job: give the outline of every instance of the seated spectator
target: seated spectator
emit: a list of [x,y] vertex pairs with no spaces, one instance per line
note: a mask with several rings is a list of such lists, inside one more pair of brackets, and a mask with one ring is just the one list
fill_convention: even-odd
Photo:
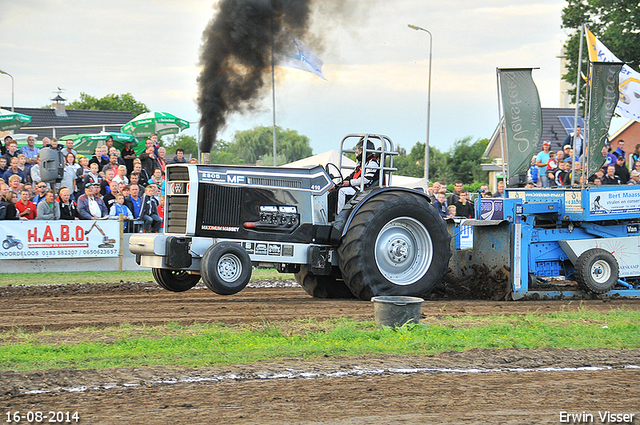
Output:
[[448,214],[447,218],[452,218],[454,217],[456,213],[456,209],[455,205],[449,205],[448,208]]
[[45,198],[40,201],[37,205],[37,215],[36,219],[41,220],[60,220],[60,210],[59,205],[54,199],[54,194],[52,190],[47,190],[45,194]]
[[89,173],[85,174],[83,177],[84,184],[85,188],[88,183],[91,183],[99,185],[103,182],[103,177],[99,175],[99,173],[98,164],[94,162],[95,163],[90,163],[89,169],[90,167],[90,169]]
[[156,189],[155,186],[151,184],[145,188],[145,194],[142,199],[142,205],[140,213],[140,217],[143,221],[143,232],[147,233],[151,232],[158,233],[161,227],[163,221],[158,214],[158,210],[157,208],[159,203],[154,194]]
[[114,176],[117,175],[119,166],[117,153],[115,152],[114,152],[109,155],[109,162],[102,168],[102,172],[106,174],[106,173],[108,169],[112,170]]
[[11,175],[7,183],[9,184],[10,190],[14,191],[15,193],[19,193],[22,189],[24,185],[22,184],[19,176],[17,175]]
[[93,163],[97,164],[98,168],[98,172],[104,168],[109,162],[109,158],[103,157],[102,151],[102,147],[96,147],[94,153],[95,151],[94,156],[89,162],[89,164],[93,164]]
[[115,194],[119,192],[118,189],[118,183],[113,180],[112,180],[109,185],[109,189],[106,194],[102,198],[105,205],[110,212],[111,207],[116,201],[116,199]]
[[160,190],[162,195],[163,193],[164,195],[164,186],[165,182],[162,170],[160,168],[156,168],[152,176],[148,181],[148,184],[155,184]]
[[630,174],[628,169],[625,163],[625,157],[621,155],[616,158],[615,169],[615,175],[619,176],[622,184],[626,184],[630,179]]
[[175,156],[171,162],[173,164],[186,164],[187,162],[186,158],[184,156],[184,149],[180,148],[178,148],[177,150],[176,148]]
[[10,164],[12,158],[17,158],[18,154],[20,153],[17,148],[17,141],[13,140],[9,140],[7,143],[6,153],[5,151],[4,155],[8,164]]
[[479,193],[482,198],[492,198],[492,194],[489,189],[488,185],[484,184],[480,187]]
[[77,207],[80,218],[86,220],[95,220],[109,217],[108,216],[108,211],[102,199],[98,196],[100,185],[91,182],[85,183],[85,194],[78,199]]
[[[133,165],[134,168],[132,174],[137,173],[139,177],[139,183],[137,183],[141,185],[145,188],[148,183],[147,183],[151,176],[142,168],[142,165],[139,159],[135,159]],[[130,181],[130,185],[135,183],[131,182]]]
[[159,147],[158,150],[157,160],[160,167],[163,173],[166,171],[166,167],[167,163],[165,158],[166,154],[166,149],[163,147]]
[[165,204],[165,197],[163,194],[160,198],[158,208],[158,215],[162,218],[163,222],[161,226],[162,228],[164,227],[165,213],[164,202]]
[[5,196],[4,199],[5,203],[5,207],[4,220],[17,220],[19,217],[15,204],[17,201],[17,197],[16,193],[10,190]]
[[70,189],[66,187],[61,187],[59,195],[60,220],[79,220],[80,217],[78,212],[77,205],[71,198],[71,193]]
[[6,157],[2,156],[0,158],[0,176],[2,176],[7,169],[8,168],[7,159]]
[[111,206],[108,218],[118,220],[121,214],[125,220],[124,227],[124,231],[128,233],[128,228],[129,224],[125,221],[130,221],[134,220],[133,214],[125,204],[124,206],[124,195],[121,193],[116,193],[115,198],[115,203]]
[[9,167],[2,176],[3,180],[7,183],[12,175],[17,175],[21,178],[21,183],[27,183],[24,173],[18,168],[19,162],[17,155],[11,158]]
[[121,157],[124,161],[127,168],[127,176],[133,171],[133,162],[136,158],[136,153],[131,147],[131,141],[125,141],[125,148],[121,150]]
[[113,180],[114,176],[113,172],[110,168],[105,171],[105,176],[103,180],[100,184],[100,195],[103,196],[107,195],[111,190],[111,184]]
[[505,185],[504,181],[499,181],[497,184],[497,190],[493,195],[494,198],[503,198],[505,197],[504,188],[505,190]]
[[117,173],[113,179],[115,181],[119,183],[121,182],[127,185],[129,184],[129,180],[127,177],[127,167],[124,165],[120,165],[118,168]]
[[640,172],[633,170],[630,175],[631,176],[629,181],[628,184],[629,185],[639,185],[640,183]]
[[117,148],[112,146],[108,148],[108,153],[109,157],[113,154],[115,154],[117,158],[118,165],[124,165],[126,166],[124,159],[120,157],[120,152]]
[[20,200],[16,202],[15,206],[18,211],[19,218],[26,220],[32,220],[36,218],[37,206],[31,201],[29,191],[25,189],[20,191]]
[[39,182],[35,187],[35,193],[33,198],[32,199],[33,203],[37,206],[37,205],[40,201],[40,200],[44,199],[46,191],[48,190],[48,185],[44,182]]
[[461,191],[464,190],[463,182],[460,180],[458,180],[454,182],[454,190],[452,194],[448,197],[447,201],[450,206],[453,206],[458,201]]

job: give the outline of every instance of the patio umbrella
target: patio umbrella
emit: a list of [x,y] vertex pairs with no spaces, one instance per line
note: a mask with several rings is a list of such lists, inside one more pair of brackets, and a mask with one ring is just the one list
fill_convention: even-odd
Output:
[[89,134],[83,134],[77,135],[74,139],[74,149],[80,153],[93,154],[97,145],[112,137],[114,141],[114,146],[120,150],[125,147],[124,143],[128,141],[132,142],[132,147],[137,146],[138,142],[134,135],[115,132],[99,132],[101,133]]
[[159,137],[168,134],[175,134],[189,127],[189,122],[183,119],[179,118],[172,114],[164,112],[147,112],[139,115],[122,127],[121,130],[124,133],[128,133],[141,138],[146,137],[150,137],[152,133],[156,133]]
[[9,110],[0,109],[0,131],[15,130],[23,127],[31,122],[31,116],[14,112],[8,111]]

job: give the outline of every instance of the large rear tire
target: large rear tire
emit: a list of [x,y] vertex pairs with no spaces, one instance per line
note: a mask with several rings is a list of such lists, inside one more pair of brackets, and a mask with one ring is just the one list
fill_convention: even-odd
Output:
[[181,270],[174,270],[154,268],[152,271],[154,278],[161,287],[172,292],[184,292],[194,287],[200,280],[200,275],[189,274],[188,272]]
[[353,294],[366,301],[375,296],[394,295],[427,297],[448,270],[448,263],[451,256],[451,237],[447,231],[446,224],[434,207],[422,195],[398,191],[385,192],[370,199],[355,213],[348,230],[337,249],[339,265],[345,282]]
[[329,275],[315,275],[309,272],[307,266],[302,265],[300,270],[301,271],[295,274],[295,279],[310,296],[317,298],[354,298],[354,296],[341,278],[339,271],[333,272]]
[[615,257],[609,252],[600,248],[594,248],[586,251],[581,254],[578,259],[575,266],[575,273],[577,282],[583,287],[592,292],[598,294],[606,293],[615,287],[619,277],[619,266]]
[[238,244],[227,242],[223,242],[211,246],[205,252],[201,260],[201,273],[203,281],[208,288],[219,295],[231,295],[239,292],[246,287],[250,279],[252,271],[252,267],[250,258],[246,251]]

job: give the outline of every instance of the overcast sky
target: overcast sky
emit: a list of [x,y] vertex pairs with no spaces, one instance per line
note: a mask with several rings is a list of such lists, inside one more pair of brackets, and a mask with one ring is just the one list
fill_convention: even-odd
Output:
[[[350,0],[360,8],[351,14],[316,18],[308,39],[301,40],[323,60],[326,81],[310,73],[278,67],[276,76],[277,124],[309,136],[315,154],[337,147],[343,135],[353,132],[383,133],[406,149],[425,139],[426,127],[429,34],[406,27],[410,23],[428,29],[433,35],[433,55],[430,144],[447,151],[457,139],[472,136],[474,140],[491,136],[498,119],[496,67],[539,67],[533,73],[543,108],[560,106],[560,51],[567,34],[560,26],[564,0],[509,1],[505,0],[396,0],[392,1]],[[36,107],[47,105],[59,86],[68,101],[77,100],[81,91],[97,97],[130,92],[152,110],[171,112],[194,123],[200,119],[196,102],[199,53],[203,29],[215,13],[213,0],[96,0],[90,1],[68,0],[4,0],[0,17],[0,69],[15,76],[15,106]],[[261,111],[250,116],[233,115],[221,136],[228,141],[235,131],[272,123],[271,96],[266,97]],[[11,105],[11,79],[0,74],[0,105]]]

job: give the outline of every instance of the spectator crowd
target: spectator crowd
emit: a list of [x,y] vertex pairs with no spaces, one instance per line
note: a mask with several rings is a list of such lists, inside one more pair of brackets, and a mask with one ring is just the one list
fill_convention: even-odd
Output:
[[[167,150],[159,145],[157,134],[153,134],[145,143],[145,151],[138,156],[131,146],[131,142],[126,142],[123,149],[117,149],[112,138],[106,140],[105,145],[96,147],[93,157],[76,153],[73,140],[66,140],[63,147],[56,138],[42,138],[41,148],[37,147],[35,137],[29,135],[26,145],[19,149],[16,141],[7,135],[0,147],[0,220],[78,220],[125,219],[125,232],[160,232],[163,225],[164,215],[165,170],[168,163],[188,163],[183,149],[177,148],[175,157],[169,162],[165,158]],[[46,147],[61,151],[64,159],[64,170],[61,182],[43,182],[40,175],[40,149]]]

